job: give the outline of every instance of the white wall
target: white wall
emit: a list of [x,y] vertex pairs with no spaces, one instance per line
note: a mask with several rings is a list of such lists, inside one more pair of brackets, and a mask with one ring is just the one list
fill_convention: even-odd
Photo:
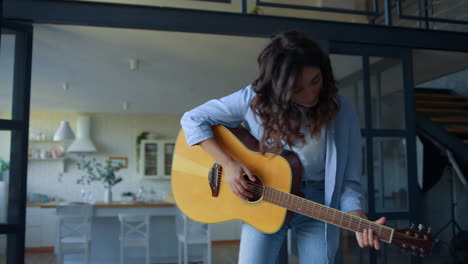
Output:
[[[122,176],[123,180],[113,188],[114,198],[119,199],[122,192],[129,191],[136,193],[140,185],[144,184],[147,189],[153,189],[157,192],[163,191],[170,192],[170,181],[141,181],[141,177],[136,170],[136,138],[142,131],[153,131],[159,135],[158,139],[176,139],[180,127],[179,125],[180,115],[140,115],[100,114],[89,114],[91,118],[91,136],[98,150],[96,154],[88,154],[88,157],[103,161],[111,156],[128,157],[128,168],[119,171],[118,175]],[[61,175],[61,161],[29,161],[28,166],[28,193],[40,193],[71,201],[79,200],[82,186],[77,184],[76,181],[80,174],[76,167],[76,162],[71,159],[65,159],[65,172]],[[60,120],[68,120],[76,134],[76,121],[79,115],[75,113],[33,112],[31,116],[31,128],[42,129],[53,132],[58,127]],[[101,183],[96,182],[87,188],[94,193],[95,199],[102,200],[104,189]],[[34,144],[29,146],[34,149]]]

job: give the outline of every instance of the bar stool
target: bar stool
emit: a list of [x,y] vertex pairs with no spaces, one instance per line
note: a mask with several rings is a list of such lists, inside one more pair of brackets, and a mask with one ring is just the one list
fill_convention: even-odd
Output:
[[211,226],[207,224],[204,224],[191,220],[184,214],[179,210],[177,210],[176,219],[176,228],[178,243],[178,264],[182,264],[182,256],[183,258],[183,263],[188,264],[188,247],[191,245],[206,245],[206,250],[203,257],[205,264],[211,264]]
[[120,224],[120,263],[124,264],[124,252],[125,248],[145,247],[145,263],[148,264],[150,263],[150,250],[149,246],[150,234],[150,217],[147,215],[130,215],[118,213]]
[[91,230],[91,223],[93,208],[90,204],[69,204],[65,205],[57,205],[57,219],[56,230],[57,228],[55,243],[55,251],[57,258],[57,263],[60,264],[64,263],[64,257],[65,251],[78,250],[84,250],[84,259],[83,263],[89,263]]

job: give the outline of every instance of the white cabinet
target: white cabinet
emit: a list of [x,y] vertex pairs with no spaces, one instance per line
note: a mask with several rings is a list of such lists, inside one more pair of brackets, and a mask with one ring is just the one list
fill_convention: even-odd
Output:
[[56,228],[56,213],[54,208],[27,207],[26,214],[26,223],[25,246],[26,248],[43,247],[54,247]]
[[56,213],[56,209],[54,208],[42,208],[41,211],[42,211],[41,232],[41,247],[50,247],[54,245],[55,244],[56,224],[56,220],[57,218]]
[[172,167],[172,160],[175,142],[171,140],[142,140],[140,148],[140,166],[142,174],[144,179],[170,179]]
[[26,222],[25,247],[29,248],[36,247],[40,247],[41,245],[41,223],[42,223],[40,207],[28,207],[26,211]]

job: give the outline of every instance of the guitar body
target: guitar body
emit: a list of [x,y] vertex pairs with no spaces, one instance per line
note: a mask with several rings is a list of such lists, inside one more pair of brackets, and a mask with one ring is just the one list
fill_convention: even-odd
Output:
[[[172,191],[176,202],[181,211],[195,221],[206,223],[217,223],[232,220],[241,220],[266,233],[273,233],[279,230],[285,222],[291,217],[292,213],[285,208],[263,201],[261,197],[255,201],[244,201],[233,193],[226,181],[226,175],[222,171],[220,175],[221,182],[217,196],[213,196],[209,181],[208,175],[216,160],[199,146],[188,147],[184,134],[182,130],[178,136],[173,157],[172,174]],[[216,140],[226,152],[238,161],[246,165],[254,175],[258,177],[264,185],[271,187],[284,192],[299,195],[302,170],[300,160],[292,152],[284,155],[264,154],[258,153],[258,141],[243,127],[231,129],[219,125],[212,127]]]

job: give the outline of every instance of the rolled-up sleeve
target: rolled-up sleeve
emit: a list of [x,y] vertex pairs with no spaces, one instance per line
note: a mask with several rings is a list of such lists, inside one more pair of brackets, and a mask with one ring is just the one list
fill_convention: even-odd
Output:
[[181,120],[181,126],[185,133],[187,142],[190,146],[195,145],[209,138],[213,137],[211,126],[220,124],[229,127],[238,127],[244,119],[246,113],[250,106],[254,93],[251,86],[247,86],[247,87],[239,91],[219,99],[211,100],[185,113],[184,114]]
[[346,102],[346,109],[349,126],[348,143],[348,152],[346,164],[344,172],[344,178],[340,202],[342,211],[347,212],[355,210],[362,210],[361,199],[362,194],[361,177],[362,164],[361,141],[360,123],[356,113],[355,109],[350,102]]

